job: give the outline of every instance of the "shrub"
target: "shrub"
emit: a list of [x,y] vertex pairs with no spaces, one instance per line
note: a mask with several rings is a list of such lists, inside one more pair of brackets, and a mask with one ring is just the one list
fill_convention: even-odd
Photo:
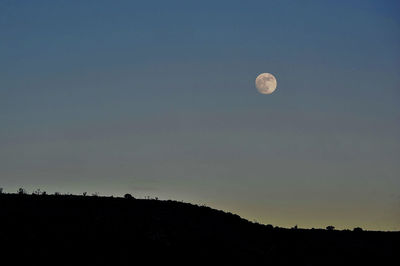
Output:
[[268,230],[272,230],[273,229],[273,225],[269,224],[267,224],[266,227]]
[[128,193],[124,195],[124,198],[127,199],[134,199],[134,197],[130,194]]
[[332,231],[336,228],[335,227],[330,225],[331,226],[328,226],[327,225],[326,230],[331,231]]

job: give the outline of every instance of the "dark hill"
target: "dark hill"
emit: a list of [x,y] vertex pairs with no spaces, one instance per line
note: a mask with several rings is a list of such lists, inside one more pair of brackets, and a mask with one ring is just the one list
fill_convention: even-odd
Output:
[[159,262],[163,264],[170,262],[189,265],[198,264],[205,264],[280,265],[389,265],[389,261],[397,259],[396,252],[400,250],[400,232],[388,232],[286,229],[252,223],[236,215],[204,207],[173,201],[145,200],[106,197],[0,194],[0,238],[1,244],[0,259],[4,261],[11,258],[15,265],[149,265]]

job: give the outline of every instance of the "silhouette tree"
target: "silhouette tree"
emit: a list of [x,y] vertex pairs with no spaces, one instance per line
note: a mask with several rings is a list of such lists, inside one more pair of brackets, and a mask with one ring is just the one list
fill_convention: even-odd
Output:
[[3,189],[4,188],[0,187],[0,194],[4,193],[3,192]]
[[21,195],[26,194],[26,190],[22,188],[19,188],[17,192],[20,196]]
[[268,230],[272,230],[273,229],[273,225],[269,224],[267,224],[266,227]]
[[364,230],[362,228],[358,227],[357,227],[352,230],[355,232],[361,232]]
[[327,225],[326,230],[331,231],[332,231],[336,228],[335,227],[330,225],[331,226],[328,226]]
[[83,196],[86,196],[87,194],[87,192],[83,192]]
[[124,195],[124,198],[127,199],[134,199],[134,197],[130,194],[128,193]]

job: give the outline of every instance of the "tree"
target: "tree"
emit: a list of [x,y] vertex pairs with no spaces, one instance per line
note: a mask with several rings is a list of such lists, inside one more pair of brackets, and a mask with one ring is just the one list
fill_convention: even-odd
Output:
[[327,225],[326,230],[331,231],[332,231],[336,228],[335,227],[330,225],[331,226],[328,226]]
[[26,193],[25,189],[21,188],[19,188],[17,192],[20,196],[21,195],[26,194]]
[[3,189],[4,188],[0,187],[0,194],[4,193],[3,192]]
[[353,229],[353,232],[361,232],[364,230],[362,228],[358,227],[357,227]]
[[134,199],[134,197],[130,194],[128,193],[124,195],[124,198],[127,199]]

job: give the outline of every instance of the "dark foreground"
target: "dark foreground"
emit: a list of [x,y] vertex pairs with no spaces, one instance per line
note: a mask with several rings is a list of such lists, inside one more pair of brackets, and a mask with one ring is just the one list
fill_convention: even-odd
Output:
[[290,229],[274,228],[249,222],[236,215],[204,207],[172,201],[144,200],[102,197],[0,194],[0,261],[12,261],[2,265],[151,265],[158,263],[165,265],[169,263],[191,265],[199,264],[208,265],[371,265],[394,265],[389,261],[398,261],[398,252],[400,248],[400,232],[340,231]]

